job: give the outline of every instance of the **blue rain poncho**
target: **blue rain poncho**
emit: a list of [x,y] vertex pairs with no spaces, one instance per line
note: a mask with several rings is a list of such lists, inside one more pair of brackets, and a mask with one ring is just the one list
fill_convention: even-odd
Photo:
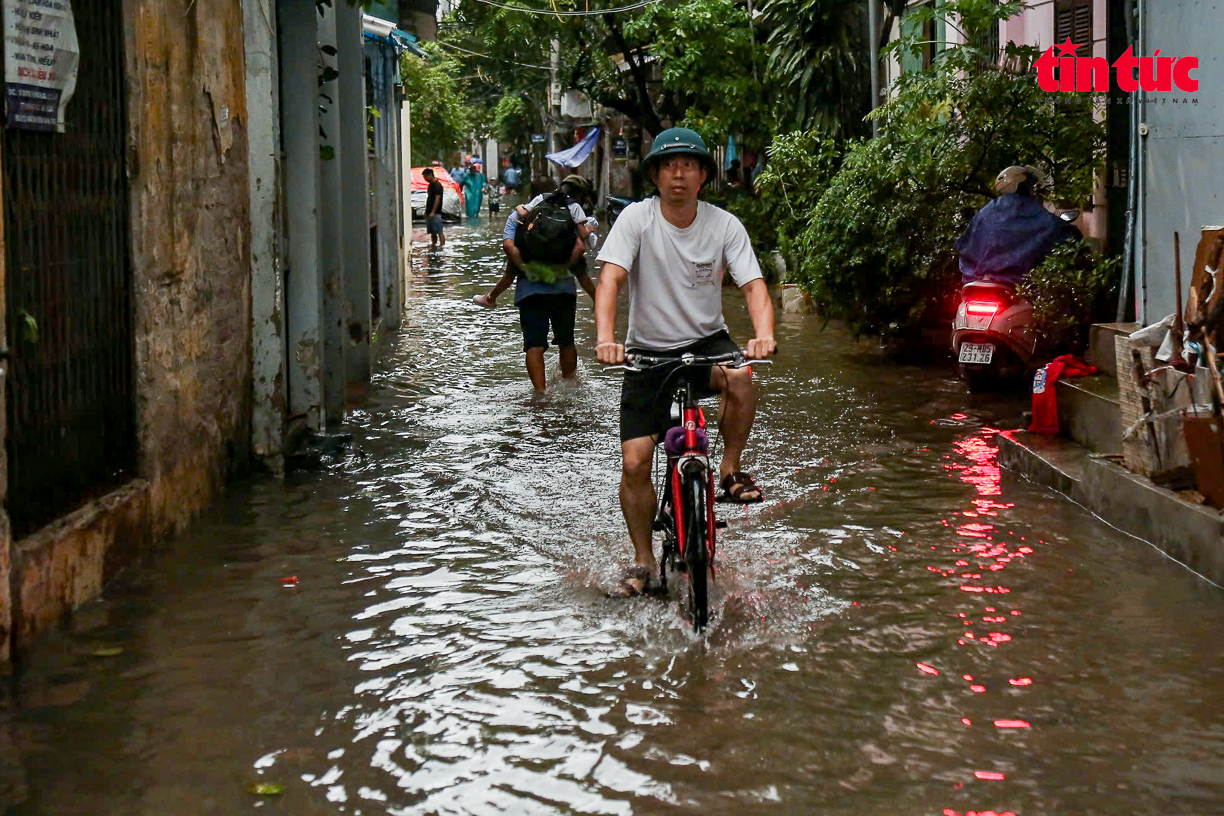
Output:
[[1044,259],[1054,247],[1066,240],[1081,238],[1078,229],[1047,210],[1034,198],[1013,193],[998,197],[975,215],[966,231],[956,243],[955,248],[959,254],[962,283],[985,280],[1015,285]]

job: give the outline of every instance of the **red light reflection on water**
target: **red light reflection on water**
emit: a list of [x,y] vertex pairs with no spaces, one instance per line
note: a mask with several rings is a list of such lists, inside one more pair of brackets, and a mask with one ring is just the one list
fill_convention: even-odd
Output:
[[[1006,511],[1015,506],[1004,501],[995,429],[984,428],[955,442],[943,465],[946,472],[974,489],[965,508],[939,521],[953,535],[929,549],[950,558],[925,567],[939,582],[956,586],[966,604],[948,617],[956,626],[957,648],[975,650],[967,655],[987,655],[976,659],[989,662],[1019,634],[1003,630],[1022,613],[1011,602],[1012,587],[999,584],[999,575],[1013,563],[1024,564],[1027,557],[1033,555],[1035,546],[1008,525]],[[1016,692],[1033,684],[1031,677],[1011,676],[1004,687],[1001,680],[991,680],[1000,667],[982,667],[982,671],[970,673],[950,665],[943,667],[943,676],[953,678],[958,675],[972,695],[990,695],[981,700],[965,701],[965,708],[980,708],[984,703],[996,709],[998,688],[1015,689],[1009,699],[1017,700]],[[993,724],[995,731],[1032,730],[1031,721],[1000,711],[992,716],[982,711],[965,711],[960,719],[964,727],[972,727],[975,719]],[[1017,816],[1013,811],[944,809],[943,816]],[[1006,774],[995,771],[979,770],[972,773],[977,781],[1003,781]],[[932,666],[917,664],[920,670],[933,675],[941,674]],[[982,755],[977,760],[989,765],[995,757]],[[980,620],[982,634],[972,631]],[[960,789],[967,783],[957,782],[954,789]],[[933,542],[920,542],[924,549]],[[962,414],[952,419],[967,419]]]

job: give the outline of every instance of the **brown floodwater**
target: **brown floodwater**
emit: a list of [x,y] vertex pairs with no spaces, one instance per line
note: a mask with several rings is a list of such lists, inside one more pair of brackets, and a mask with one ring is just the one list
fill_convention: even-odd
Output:
[[[548,352],[550,388],[534,396],[526,377],[511,295],[491,312],[469,303],[500,275],[499,223],[455,227],[440,254],[416,245],[406,321],[379,365],[369,397],[348,419],[352,442],[316,470],[238,483],[186,533],[40,643],[10,683],[1,779],[21,816],[203,816],[207,814],[821,814],[828,816],[1015,814],[1202,814],[1224,812],[1224,593],[1201,578],[1051,492],[999,471],[995,429],[1015,427],[1023,402],[969,396],[948,368],[890,365],[875,348],[807,316],[779,316],[777,365],[758,374],[762,405],[745,463],[769,493],[766,505],[727,508],[711,627],[703,638],[692,635],[678,600],[605,598],[629,552],[617,501],[619,377],[595,365],[590,300],[580,300],[578,381],[557,382],[555,351]],[[725,295],[733,335],[749,337],[741,296]],[[280,786],[277,796],[249,793],[252,784]]]

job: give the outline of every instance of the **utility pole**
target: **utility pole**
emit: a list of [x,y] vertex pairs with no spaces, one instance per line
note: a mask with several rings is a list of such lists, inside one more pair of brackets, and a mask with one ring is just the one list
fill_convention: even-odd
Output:
[[[550,64],[550,78],[548,102],[547,106],[548,114],[547,130],[548,136],[548,153],[555,153],[559,150],[556,124],[560,118],[561,89],[558,77],[560,42],[554,39],[551,43]],[[560,181],[559,168],[545,160],[550,173],[556,180]]]
[[[874,110],[880,103],[879,35],[879,25],[878,0],[867,0],[868,8],[868,20],[869,34],[871,101],[870,109]],[[872,118],[872,125],[873,138],[879,136],[879,119]]]

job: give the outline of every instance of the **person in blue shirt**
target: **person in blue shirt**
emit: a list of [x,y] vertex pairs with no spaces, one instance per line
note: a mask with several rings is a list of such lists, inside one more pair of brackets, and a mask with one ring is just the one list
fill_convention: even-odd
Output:
[[503,182],[508,190],[512,191],[516,189],[520,186],[522,173],[521,169],[516,165],[512,164],[503,172]]
[[[577,368],[577,354],[574,336],[578,284],[594,300],[595,287],[587,269],[584,254],[591,239],[591,221],[576,200],[568,204],[570,215],[578,229],[576,242],[568,264],[568,272],[550,281],[532,279],[524,267],[525,261],[515,241],[520,222],[557,187],[550,177],[543,177],[535,181],[535,188],[541,195],[511,212],[505,224],[503,235],[503,249],[507,257],[506,272],[489,293],[475,296],[473,302],[485,308],[492,308],[500,294],[513,283],[515,287],[515,304],[519,310],[527,374],[535,390],[542,391],[546,388],[546,371],[544,359],[551,325],[554,345],[559,348],[559,365],[562,379],[574,378]],[[589,182],[575,174],[564,178],[561,188],[567,199],[578,199],[591,191]]]

